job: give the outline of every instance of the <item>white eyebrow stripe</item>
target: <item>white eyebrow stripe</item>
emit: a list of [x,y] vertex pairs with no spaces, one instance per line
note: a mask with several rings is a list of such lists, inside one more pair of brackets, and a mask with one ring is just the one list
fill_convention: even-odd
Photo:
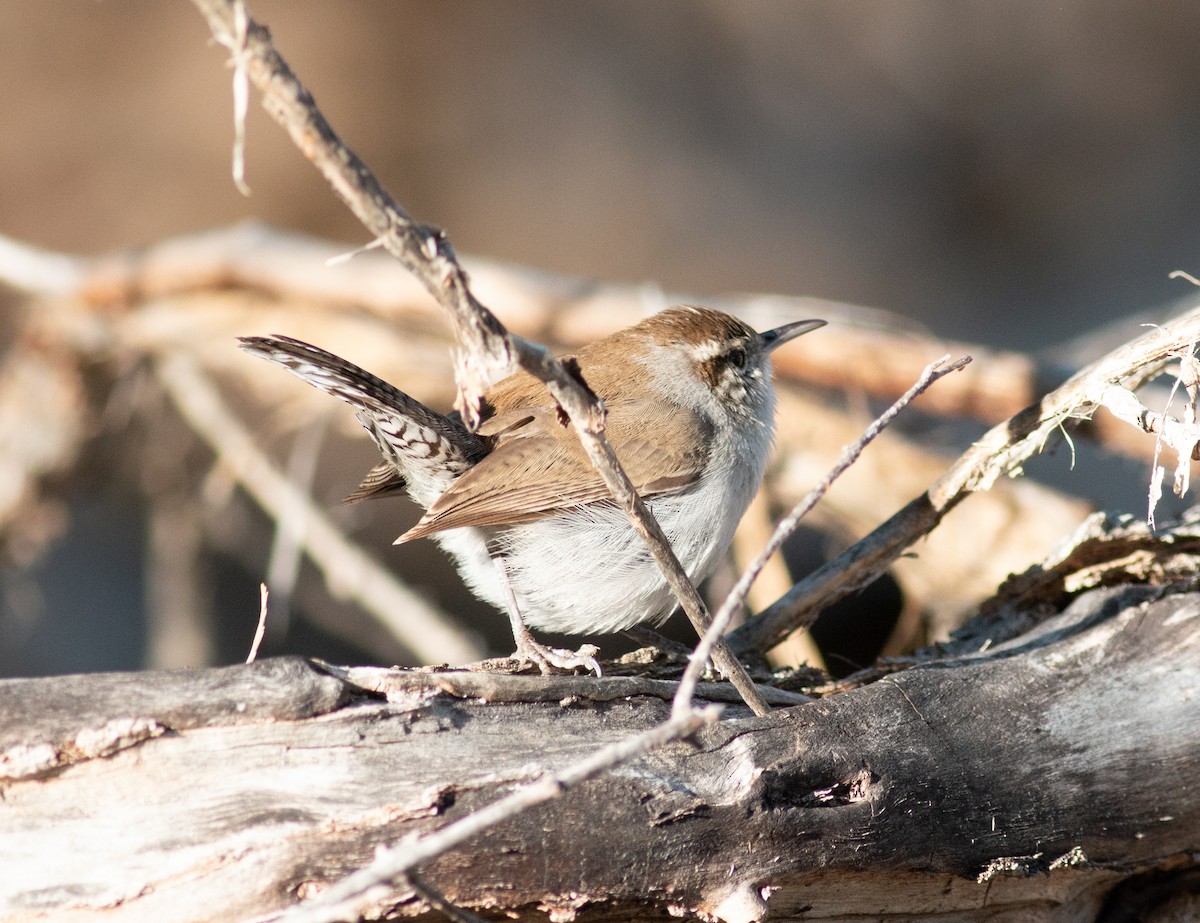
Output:
[[698,344],[691,345],[688,349],[690,356],[697,361],[702,361],[710,359],[722,354],[723,350],[723,343],[719,341],[710,339]]

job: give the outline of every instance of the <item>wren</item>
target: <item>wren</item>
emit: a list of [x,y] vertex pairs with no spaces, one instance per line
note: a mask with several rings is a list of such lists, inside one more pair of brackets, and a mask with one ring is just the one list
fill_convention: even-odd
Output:
[[[599,671],[591,650],[561,651],[536,643],[525,627],[578,634],[613,633],[643,623],[662,623],[677,603],[653,558],[590,464],[572,428],[563,425],[556,403],[541,382],[522,370],[497,383],[483,394],[480,426],[472,433],[455,413],[441,414],[342,358],[297,340],[277,336],[241,338],[243,349],[281,365],[314,386],[350,404],[384,456],[347,500],[381,497],[403,489],[427,512],[396,543],[432,536],[452,556],[463,579],[478,597],[509,612],[519,656],[542,669],[584,667]],[[772,445],[775,403],[769,354],[781,344],[824,325],[823,320],[803,320],[760,333],[731,315],[707,308],[683,306],[668,309],[581,348],[576,357],[585,380],[605,402],[607,436],[631,480],[662,527],[687,574],[695,583],[704,579],[730,544],[736,527],[760,484]]]

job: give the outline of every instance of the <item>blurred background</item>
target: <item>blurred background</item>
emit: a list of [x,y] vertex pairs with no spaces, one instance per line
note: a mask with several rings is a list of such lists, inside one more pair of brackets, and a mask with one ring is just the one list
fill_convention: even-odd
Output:
[[[1170,270],[1200,271],[1200,187],[1193,168],[1200,145],[1200,6],[1184,2],[803,2],[462,2],[344,3],[258,0],[250,6],[343,137],[415,217],[444,227],[459,251],[574,275],[704,293],[761,292],[816,296],[888,309],[947,337],[1016,350],[1044,349],[1191,294]],[[227,55],[188,2],[24,3],[0,5],[0,235],[73,254],[100,254],[252,218],[356,246],[366,234],[251,97],[246,198],[229,181],[232,105]],[[143,556],[148,527],[131,494],[98,461],[95,476],[57,485],[71,513],[46,557],[0,571],[0,676],[145,666]],[[277,647],[336,659],[400,659],[403,652],[337,636],[300,618]],[[216,555],[217,610],[256,607],[258,573]],[[223,631],[207,658],[225,663],[243,656],[254,626],[243,623],[237,635]],[[1091,498],[1102,505],[1136,504],[1144,487],[1122,493]],[[17,298],[0,294],[0,313],[21,310]]]

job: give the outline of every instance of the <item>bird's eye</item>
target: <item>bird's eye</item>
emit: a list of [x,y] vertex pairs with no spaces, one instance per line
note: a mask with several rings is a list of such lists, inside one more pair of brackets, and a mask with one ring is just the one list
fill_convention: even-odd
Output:
[[744,368],[747,361],[747,354],[744,348],[736,347],[727,352],[727,359],[729,363],[738,368]]

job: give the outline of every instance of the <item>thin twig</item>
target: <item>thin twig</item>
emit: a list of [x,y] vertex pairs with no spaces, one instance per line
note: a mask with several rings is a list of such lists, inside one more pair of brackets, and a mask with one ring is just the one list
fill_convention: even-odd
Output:
[[491,923],[485,918],[451,902],[439,891],[430,885],[414,870],[410,870],[403,877],[415,895],[446,916],[454,923]]
[[660,725],[602,748],[584,759],[556,773],[546,775],[424,837],[411,837],[378,852],[370,865],[338,881],[310,902],[291,909],[276,919],[281,923],[331,923],[349,918],[357,920],[356,910],[379,887],[523,811],[561,796],[567,790],[596,775],[668,743],[684,739],[717,720],[721,709],[715,705],[671,717]]
[[265,634],[266,621],[268,612],[268,603],[269,591],[266,583],[260,583],[260,611],[257,626],[250,651],[246,660],[247,664],[254,662]]
[[251,191],[245,180],[245,123],[248,112],[249,84],[245,64],[245,37],[249,19],[244,0],[236,0],[233,4],[234,30],[228,41],[221,40],[231,52],[231,66],[233,70],[232,84],[234,108],[234,131],[235,137],[232,154],[232,176],[235,186],[243,196],[249,196]]
[[869,426],[857,440],[846,447],[838,461],[817,486],[812,489],[776,527],[769,541],[747,568],[727,596],[714,617],[712,625],[693,653],[682,678],[672,706],[673,712],[681,712],[691,707],[692,697],[707,655],[705,648],[711,636],[722,634],[738,609],[742,606],[753,583],[767,563],[799,525],[800,521],[816,504],[832,485],[859,457],[865,448],[916,398],[942,377],[963,368],[972,361],[969,355],[947,365],[950,356],[945,356],[924,368],[918,381]]
[[304,545],[312,561],[324,572],[331,587],[342,589],[384,624],[400,642],[422,658],[469,662],[483,655],[482,647],[471,637],[452,627],[448,619],[416,594],[399,584],[385,569],[347,539],[312,502],[270,463],[246,428],[226,406],[213,384],[189,355],[173,352],[161,357],[156,370],[163,387],[192,429],[208,443],[219,459],[266,512],[279,521],[289,509],[307,507]]
[[[732,547],[732,579],[745,570],[771,538],[776,526],[773,509],[774,500],[788,490],[788,481],[795,483],[795,469],[788,473],[786,462],[768,488],[761,489],[751,502],[736,530]],[[747,612],[759,611],[788,591],[794,582],[784,557],[778,553],[768,560],[747,593],[743,606]],[[814,670],[829,672],[824,655],[810,631],[796,631],[783,644],[766,654],[770,664],[804,664]],[[813,430],[811,434],[813,451],[805,452],[805,460],[796,466],[815,465],[818,451],[823,455],[834,444]],[[775,413],[785,419],[792,407],[787,397],[780,394],[780,404]],[[779,456],[786,454],[785,433],[777,432],[777,448]],[[804,415],[810,419],[819,410],[819,406],[807,405],[814,412]],[[811,483],[811,477],[802,480],[805,490]],[[684,653],[685,662],[690,654],[689,650]]]
[[[469,425],[479,422],[479,399],[487,379],[497,372],[511,373],[514,363],[542,381],[573,423],[589,459],[649,549],[698,634],[703,635],[712,619],[661,529],[634,488],[605,437],[603,404],[567,365],[553,358],[546,348],[508,333],[495,316],[475,298],[465,273],[442,230],[416,222],[382,187],[368,168],[340,139],[274,46],[267,31],[254,20],[238,21],[237,5],[229,0],[192,0],[207,20],[217,42],[236,50],[237,62],[263,95],[263,107],[287,131],[304,155],[319,169],[351,210],[383,246],[417,277],[448,314],[464,350],[458,355],[459,408]],[[745,670],[722,641],[713,647],[713,660],[757,715],[769,711]]]
[[1006,422],[995,427],[963,454],[932,486],[870,534],[800,582],[758,616],[731,633],[727,641],[738,652],[765,651],[797,628],[809,625],[820,612],[876,579],[914,542],[934,528],[948,512],[971,493],[986,491],[1000,476],[1018,474],[1024,461],[1041,451],[1052,432],[1069,420],[1087,420],[1104,401],[1112,384],[1131,390],[1145,383],[1200,336],[1200,308],[1184,314],[1080,370],[1064,384]]

